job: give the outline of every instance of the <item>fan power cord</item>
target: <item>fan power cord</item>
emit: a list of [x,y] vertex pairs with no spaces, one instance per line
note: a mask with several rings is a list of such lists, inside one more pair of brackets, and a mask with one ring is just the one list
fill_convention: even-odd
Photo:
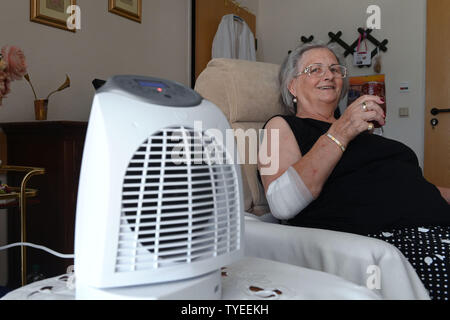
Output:
[[60,258],[67,259],[74,259],[74,254],[62,254],[48,248],[44,246],[34,244],[25,242],[21,242],[17,243],[11,244],[4,246],[0,246],[0,251],[9,249],[15,247],[22,246],[26,246],[45,251],[51,254]]

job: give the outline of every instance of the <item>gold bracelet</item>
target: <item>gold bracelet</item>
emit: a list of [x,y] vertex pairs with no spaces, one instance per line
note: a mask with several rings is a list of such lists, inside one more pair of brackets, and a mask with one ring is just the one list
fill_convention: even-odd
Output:
[[342,145],[340,141],[338,140],[333,136],[329,133],[328,132],[326,136],[336,143],[340,148],[343,151],[341,152],[345,152],[346,150],[346,148]]

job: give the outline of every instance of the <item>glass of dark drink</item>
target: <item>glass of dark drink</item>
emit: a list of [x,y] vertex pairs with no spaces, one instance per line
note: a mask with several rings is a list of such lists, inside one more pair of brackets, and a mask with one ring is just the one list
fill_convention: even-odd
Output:
[[[386,106],[385,87],[385,83],[383,82],[366,82],[368,83],[363,84],[362,89],[362,91],[361,89],[363,95],[374,95],[379,97],[383,99],[384,103],[380,105],[380,106],[386,114]],[[373,123],[376,129],[381,127],[379,123],[374,121]]]

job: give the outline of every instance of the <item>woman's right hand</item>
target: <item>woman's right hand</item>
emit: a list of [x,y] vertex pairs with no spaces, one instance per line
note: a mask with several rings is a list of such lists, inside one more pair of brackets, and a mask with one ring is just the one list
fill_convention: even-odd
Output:
[[385,102],[380,97],[371,95],[365,95],[360,97],[349,106],[347,108],[340,118],[333,123],[328,132],[346,146],[359,134],[370,129],[370,122],[378,122],[379,126],[384,126],[386,122],[385,119],[386,115],[380,105]]

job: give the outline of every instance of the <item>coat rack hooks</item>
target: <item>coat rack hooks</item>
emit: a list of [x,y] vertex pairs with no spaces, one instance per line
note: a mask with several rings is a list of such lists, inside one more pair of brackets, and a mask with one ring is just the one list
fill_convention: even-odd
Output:
[[313,41],[314,40],[314,36],[312,35],[308,38],[304,37],[306,36],[301,36],[301,41],[306,44],[307,43],[309,43]]
[[365,33],[367,39],[373,43],[373,44],[384,52],[388,51],[387,50],[386,44],[388,43],[388,40],[386,39],[381,42],[381,43],[375,38],[371,35],[372,29],[368,29],[358,28],[358,32],[362,35],[364,36]]
[[[359,34],[374,44],[376,47],[371,53],[371,60],[379,53],[379,49],[385,52],[388,50],[386,46],[389,42],[386,38],[381,42],[380,42],[370,34],[374,29],[368,29],[358,28],[357,30]],[[341,30],[336,33],[330,32],[328,34],[331,39],[329,43],[335,42],[345,49],[344,56],[346,57],[350,54],[354,54],[356,48],[359,42],[359,37],[351,44],[353,45],[349,45],[341,39],[342,34]],[[364,66],[358,66],[361,68]],[[369,67],[371,66],[366,66]]]
[[339,31],[335,34],[333,32],[329,32],[328,34],[331,39],[328,44],[335,42],[345,49],[344,55],[346,58],[349,54],[353,54],[355,48],[357,44],[353,44],[350,46],[344,41],[341,39],[342,33],[343,32]]
[[[364,37],[375,45],[376,48],[371,52],[371,59],[373,59],[379,52],[381,49],[384,53],[388,50],[386,46],[387,45],[389,41],[385,39],[381,42],[380,42],[370,34],[374,30],[372,29],[368,29],[358,28],[358,32]],[[364,66],[358,66],[361,68]],[[366,66],[369,67],[371,66]]]
[[[373,44],[377,47],[371,52],[371,58],[373,59],[379,52],[379,50],[385,52],[388,50],[386,46],[389,42],[386,38],[381,42],[371,35],[372,29],[357,28],[359,34],[363,36]],[[341,38],[343,34],[342,31],[338,31],[337,33],[329,32],[328,35],[330,38],[329,44],[334,42],[340,45],[345,50],[344,57],[346,57],[350,54],[354,54],[355,50],[357,47],[359,40],[359,36],[350,46],[343,40]],[[308,37],[301,36],[300,40],[305,44],[314,41],[314,36],[312,35]],[[364,66],[358,66],[361,68]]]

